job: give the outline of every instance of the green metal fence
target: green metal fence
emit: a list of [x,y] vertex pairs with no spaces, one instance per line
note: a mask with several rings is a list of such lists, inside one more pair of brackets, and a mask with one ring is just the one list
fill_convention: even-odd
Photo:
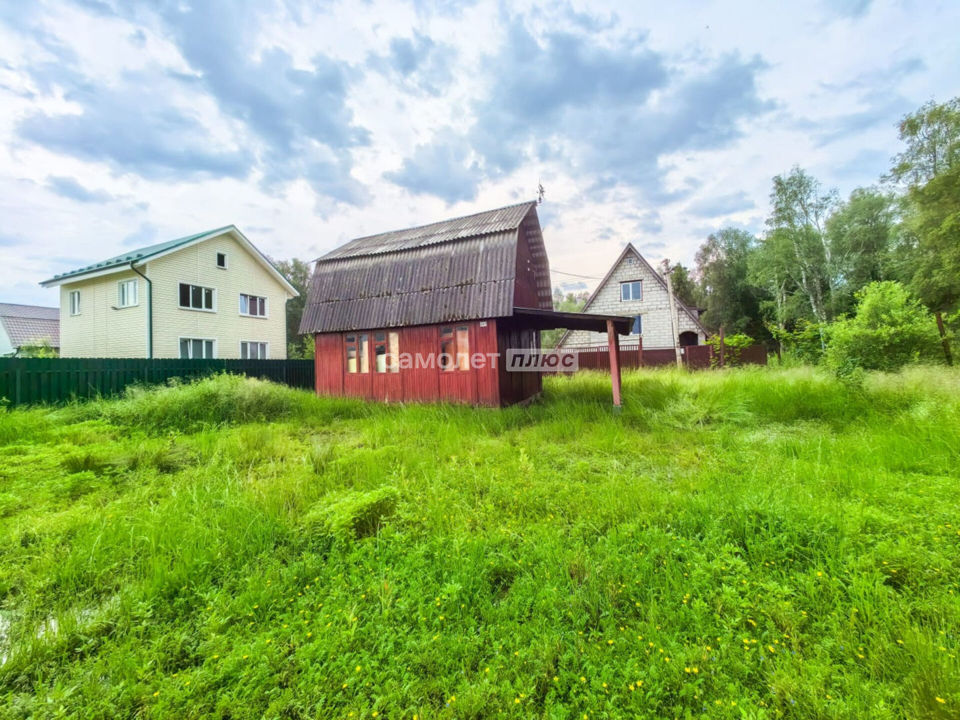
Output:
[[314,389],[314,360],[166,359],[73,358],[0,358],[0,398],[4,398],[13,406],[43,403],[56,403],[82,398],[113,395],[122,392],[125,387],[133,383],[152,384],[164,383],[171,378],[193,379],[219,372],[225,372],[267,379],[297,388]]

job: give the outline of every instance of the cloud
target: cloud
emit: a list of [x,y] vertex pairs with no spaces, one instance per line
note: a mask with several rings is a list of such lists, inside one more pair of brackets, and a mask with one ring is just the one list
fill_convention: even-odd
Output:
[[349,204],[360,204],[368,198],[365,189],[351,177],[352,160],[349,149],[370,144],[369,131],[353,123],[353,115],[346,102],[352,71],[347,65],[317,52],[307,67],[295,66],[289,53],[281,47],[267,46],[255,56],[250,51],[258,39],[256,32],[270,7],[255,0],[213,0],[189,5],[173,2],[159,4],[156,14],[190,66],[199,74],[199,83],[212,94],[221,110],[244,124],[264,145],[260,160],[267,186],[303,178],[319,193]]
[[72,177],[50,176],[47,180],[47,187],[59,196],[83,203],[103,203],[113,201],[114,196],[102,190],[91,190],[85,187]]
[[[76,57],[30,70],[38,87],[48,93],[58,86],[66,88],[69,99],[82,105],[82,114],[33,114],[20,123],[20,137],[56,151],[89,160],[104,160],[126,171],[152,179],[205,176],[243,178],[257,169],[268,193],[291,181],[305,178],[318,194],[352,205],[365,202],[369,194],[352,176],[351,149],[369,144],[369,132],[354,123],[347,101],[348,87],[357,73],[348,65],[318,53],[306,64],[295,64],[289,52],[276,45],[262,45],[261,24],[269,23],[268,11],[278,8],[251,0],[210,0],[206,2],[109,3],[73,1],[91,12],[112,14],[149,29],[173,42],[192,72],[155,67],[122,74],[119,82],[107,84],[81,75]],[[233,134],[214,133],[211,124],[222,119],[202,115],[203,98],[212,98],[221,113],[232,120]],[[136,27],[127,37],[137,46],[145,43],[144,27]]]
[[19,122],[17,130],[21,138],[56,152],[85,160],[106,162],[121,170],[152,179],[189,179],[204,176],[241,178],[249,174],[254,159],[248,151],[215,141],[196,110],[178,107],[168,100],[178,89],[168,74],[155,71],[125,72],[119,86],[98,84],[68,68],[58,69],[54,65],[35,68],[34,77],[65,89],[65,97],[80,106],[81,113],[55,114],[39,112],[28,115]]
[[0,247],[12,247],[23,244],[24,240],[22,238],[12,235],[6,233],[0,232]]
[[470,160],[471,151],[466,139],[447,130],[428,144],[417,147],[411,157],[405,159],[398,170],[385,173],[385,178],[415,194],[428,194],[441,198],[449,204],[464,200],[471,200],[475,198],[482,175],[475,162]]
[[872,0],[828,0],[823,4],[827,11],[849,18],[860,18],[867,14],[872,4]]
[[157,241],[158,233],[158,228],[150,222],[143,222],[138,229],[125,237],[122,241],[123,245],[129,247],[140,247],[150,245]]
[[755,208],[755,201],[742,190],[735,193],[704,197],[689,204],[686,209],[686,213],[700,218],[713,218]]
[[439,95],[453,80],[452,68],[457,54],[455,48],[449,44],[436,42],[428,36],[415,32],[412,38],[396,37],[391,40],[387,54],[371,54],[366,62],[369,68],[405,85],[409,88],[421,91],[434,96]]
[[[688,196],[692,187],[666,188],[665,177],[670,168],[661,159],[674,152],[722,148],[742,136],[741,123],[771,110],[775,104],[760,97],[756,78],[767,66],[759,57],[745,59],[736,54],[724,55],[694,72],[669,67],[668,57],[649,48],[643,35],[602,42],[593,34],[556,31],[535,38],[521,20],[514,18],[502,46],[485,63],[484,72],[494,78],[489,93],[474,104],[474,122],[464,134],[464,145],[474,153],[457,150],[449,128],[404,161],[405,174],[388,173],[387,178],[409,188],[414,177],[420,192],[432,192],[445,199],[474,197],[482,180],[497,179],[530,162],[555,162],[578,169],[579,174],[593,179],[588,191],[597,196],[620,186],[639,190],[647,200],[664,204]],[[425,182],[420,175],[441,168],[458,176],[454,194],[443,184]],[[645,229],[656,231],[652,221]]]

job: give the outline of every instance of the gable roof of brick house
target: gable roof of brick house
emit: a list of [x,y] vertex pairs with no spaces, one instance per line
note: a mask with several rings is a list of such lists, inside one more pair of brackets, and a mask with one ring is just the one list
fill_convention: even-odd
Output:
[[[634,255],[649,271],[661,286],[666,290],[667,284],[664,278],[642,255],[631,243],[627,243],[623,250],[593,291],[580,311],[587,313],[600,292],[606,285],[617,268],[629,254]],[[686,314],[697,328],[707,337],[711,334],[701,323],[697,312],[675,295],[675,299],[678,310]],[[561,347],[571,332],[567,330],[560,338],[557,343],[557,347]]]

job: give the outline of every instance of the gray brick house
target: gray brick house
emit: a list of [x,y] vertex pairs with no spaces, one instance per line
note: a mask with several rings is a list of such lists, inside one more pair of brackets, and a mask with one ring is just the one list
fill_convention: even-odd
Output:
[[[632,244],[628,244],[586,303],[581,312],[634,316],[632,334],[641,336],[644,349],[672,348],[668,291],[665,279],[644,259]],[[696,345],[704,343],[708,334],[698,318],[698,312],[676,299],[680,345]],[[607,340],[604,334],[580,330],[565,332],[557,346],[564,349],[605,345]],[[629,345],[631,338],[624,338],[622,342]]]

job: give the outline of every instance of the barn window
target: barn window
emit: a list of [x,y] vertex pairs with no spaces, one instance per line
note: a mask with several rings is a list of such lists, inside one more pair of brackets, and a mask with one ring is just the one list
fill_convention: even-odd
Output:
[[636,281],[620,282],[621,294],[621,301],[637,301],[642,300],[642,281],[638,280]]
[[345,347],[347,368],[347,372],[351,374],[359,373],[364,374],[369,373],[369,359],[368,336],[365,332],[357,335],[345,335]]
[[375,373],[399,373],[399,351],[398,347],[399,343],[399,334],[396,332],[374,332]]
[[365,374],[369,372],[368,334],[363,333],[358,335],[358,346],[359,372]]
[[470,354],[469,337],[469,326],[458,326],[456,327],[440,327],[440,353],[439,364],[441,370],[447,372],[457,370],[470,370],[469,358]]
[[347,372],[352,374],[357,373],[358,368],[357,361],[357,351],[356,336],[352,335],[346,335],[345,340],[346,356]]
[[469,328],[466,326],[461,326],[456,328],[456,361],[457,369],[462,370],[469,370],[469,356],[470,352],[469,341]]
[[455,365],[453,360],[455,355],[455,341],[454,332],[452,327],[440,327],[440,352],[439,363],[441,371],[451,371],[455,370]]

